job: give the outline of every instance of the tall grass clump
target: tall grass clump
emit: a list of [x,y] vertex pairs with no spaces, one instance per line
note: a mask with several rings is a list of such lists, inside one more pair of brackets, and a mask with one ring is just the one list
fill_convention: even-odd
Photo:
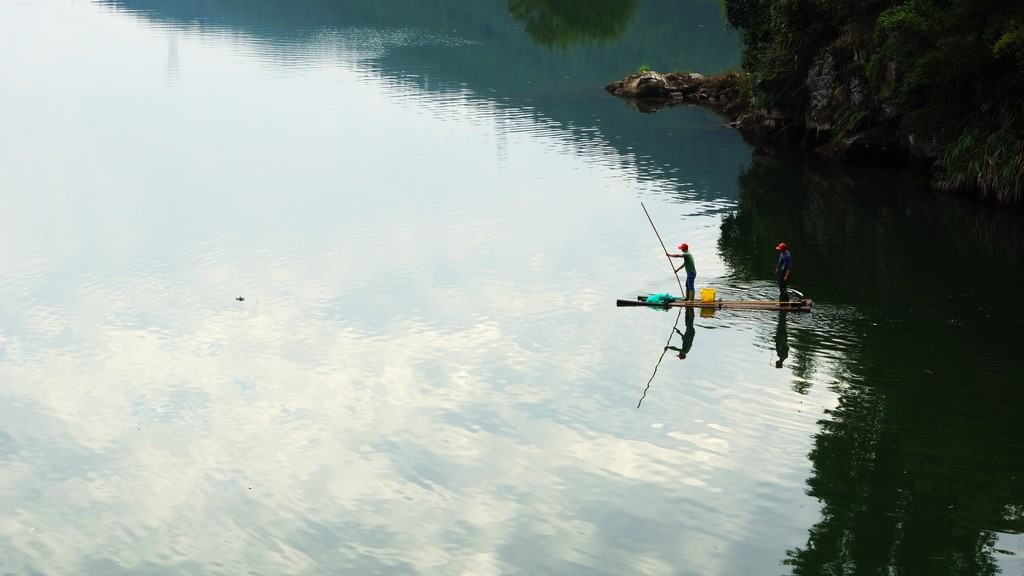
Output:
[[[945,151],[940,161],[941,167],[935,176],[935,185],[942,190],[976,190],[982,199],[991,198],[1003,203],[1020,205],[1024,199],[1024,132],[1021,121],[1014,116],[1008,107],[1004,106],[1000,113],[974,121],[962,133]],[[1000,121],[993,127],[992,117]]]

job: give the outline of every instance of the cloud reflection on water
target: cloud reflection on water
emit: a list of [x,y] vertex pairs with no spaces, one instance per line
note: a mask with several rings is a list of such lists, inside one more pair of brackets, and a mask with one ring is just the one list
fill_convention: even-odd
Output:
[[[75,77],[56,77],[77,102],[65,146],[30,141],[29,161],[57,154],[61,168],[6,164],[3,174],[21,205],[3,217],[3,327],[4,467],[0,489],[18,508],[0,527],[11,543],[3,568],[21,572],[47,566],[60,573],[125,570],[149,573],[327,573],[352,567],[362,572],[632,572],[762,565],[781,556],[778,531],[799,543],[815,512],[789,509],[804,500],[802,484],[815,412],[787,423],[804,405],[827,405],[828,393],[795,398],[783,377],[750,369],[751,332],[704,329],[693,359],[662,374],[642,413],[634,409],[639,379],[649,371],[641,340],[663,338],[663,317],[622,314],[609,304],[626,279],[653,277],[665,270],[636,261],[653,248],[636,199],[664,197],[663,182],[621,169],[636,162],[591,136],[583,140],[555,122],[451,92],[437,98],[340,62],[332,43],[311,47],[326,65],[280,67],[281,54],[242,35],[176,29],[176,72],[172,84],[152,71],[165,67],[163,29],[129,25],[117,14],[88,14],[89,34],[115,30],[134,51],[121,56],[132,81],[74,91]],[[711,248],[719,222],[706,204],[671,209],[688,220],[665,225],[706,248],[702,262],[708,278],[723,267]],[[64,125],[50,117],[61,101],[46,99],[27,113],[52,134]],[[42,59],[45,65],[71,56],[67,46]],[[46,74],[24,79],[37,87],[54,78]],[[627,346],[640,358],[609,353]]]

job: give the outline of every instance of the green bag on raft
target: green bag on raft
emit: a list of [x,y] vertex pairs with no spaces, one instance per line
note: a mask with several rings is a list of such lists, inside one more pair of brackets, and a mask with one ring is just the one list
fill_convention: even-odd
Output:
[[667,304],[680,299],[668,293],[657,293],[651,295],[647,297],[646,302],[656,304]]

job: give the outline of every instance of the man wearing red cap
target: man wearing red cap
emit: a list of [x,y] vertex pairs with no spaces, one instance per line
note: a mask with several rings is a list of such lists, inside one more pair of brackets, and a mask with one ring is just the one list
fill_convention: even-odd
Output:
[[696,271],[694,259],[688,250],[688,244],[684,243],[678,247],[682,254],[666,254],[671,258],[684,258],[684,263],[674,270],[677,272],[685,268],[686,272],[686,279],[685,286],[686,294],[684,299],[690,301],[694,300],[695,292],[694,284],[696,275]]
[[779,287],[780,293],[779,300],[782,302],[789,302],[788,286],[788,282],[790,275],[792,264],[792,259],[787,244],[782,242],[775,249],[780,253],[777,267],[775,273],[779,280]]

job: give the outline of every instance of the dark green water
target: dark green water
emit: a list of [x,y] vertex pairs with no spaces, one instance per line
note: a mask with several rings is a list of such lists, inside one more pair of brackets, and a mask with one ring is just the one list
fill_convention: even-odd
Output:
[[[707,110],[685,106],[642,115],[602,89],[640,66],[714,73],[738,66],[739,44],[716,1],[556,2],[219,2],[214,1],[0,3],[0,288],[0,574],[1024,574],[1024,372],[1018,350],[1024,319],[1021,215],[923,191],[913,175],[837,168],[755,150]],[[776,243],[789,242],[796,263],[791,286],[816,302],[812,314],[725,310],[696,315],[614,306],[614,299],[678,288],[639,202],[646,206],[668,246],[687,241],[697,257],[698,287],[715,287],[722,298],[772,299]]]

